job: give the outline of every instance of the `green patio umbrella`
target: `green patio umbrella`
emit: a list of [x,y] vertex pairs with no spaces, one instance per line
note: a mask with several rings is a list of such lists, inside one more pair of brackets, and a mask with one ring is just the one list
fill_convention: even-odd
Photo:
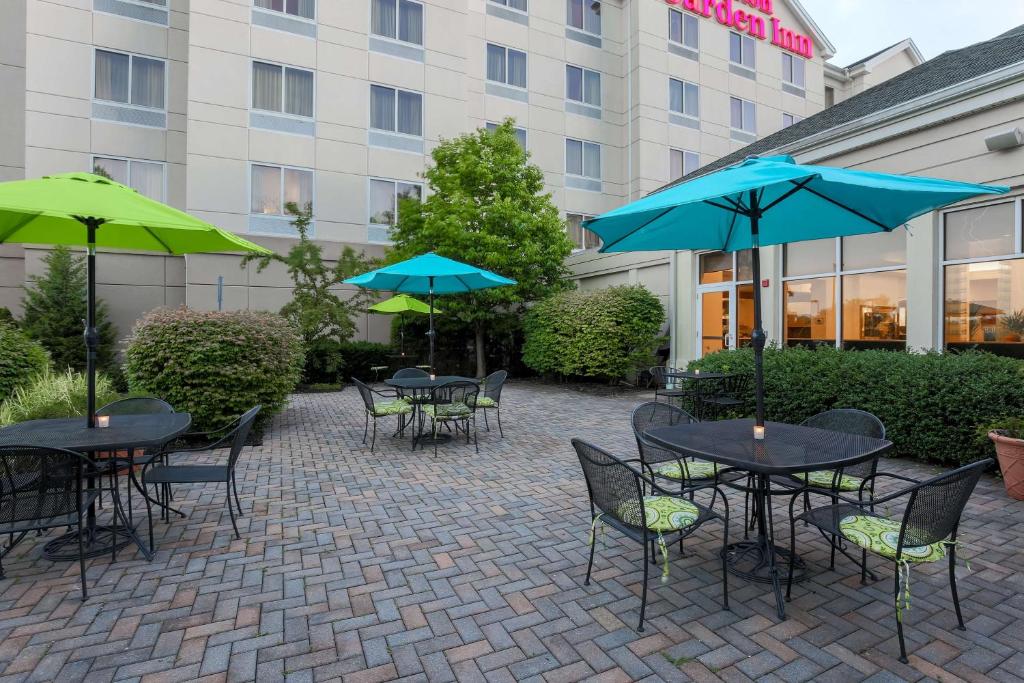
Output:
[[400,322],[400,334],[401,354],[404,358],[404,316],[409,313],[428,315],[441,313],[440,310],[406,294],[400,294],[371,306],[367,310],[380,314],[389,315],[398,315]]
[[152,251],[175,255],[209,252],[247,252],[270,253],[267,249],[145,196],[128,187],[101,176],[88,173],[63,173],[35,179],[0,183],[0,243],[24,243],[54,245],[83,246],[87,248],[87,318],[85,324],[88,388],[87,425],[92,428],[95,422],[95,367],[98,338],[95,322],[96,300],[95,283],[96,279],[95,254],[97,248]]

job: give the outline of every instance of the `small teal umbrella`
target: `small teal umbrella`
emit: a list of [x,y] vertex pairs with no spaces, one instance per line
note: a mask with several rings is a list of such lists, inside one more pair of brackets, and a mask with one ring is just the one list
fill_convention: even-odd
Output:
[[502,286],[515,285],[516,281],[470,265],[440,256],[431,252],[398,263],[346,279],[344,283],[371,289],[429,295],[429,363],[432,373],[434,365],[434,327],[433,298],[435,294],[455,294]]
[[917,216],[976,195],[1007,193],[1008,187],[971,184],[923,177],[902,176],[823,166],[799,165],[789,156],[751,157],[735,165],[671,187],[585,222],[584,227],[602,237],[602,252],[666,250],[721,250],[730,252],[752,248],[755,326],[751,339],[755,353],[756,414],[758,426],[764,423],[763,349],[766,341],[761,318],[759,246],[878,232],[889,232]]

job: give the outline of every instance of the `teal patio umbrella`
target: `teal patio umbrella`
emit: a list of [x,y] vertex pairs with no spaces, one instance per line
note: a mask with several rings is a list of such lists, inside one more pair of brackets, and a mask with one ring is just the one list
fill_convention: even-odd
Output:
[[429,294],[429,363],[432,373],[434,368],[434,324],[433,299],[435,294],[457,294],[501,286],[516,285],[516,281],[474,266],[440,256],[432,252],[347,279],[343,283],[370,289],[392,291],[411,294]]
[[756,425],[764,425],[763,351],[766,339],[762,324],[759,246],[890,231],[916,217],[972,196],[1007,193],[1008,187],[971,184],[930,178],[894,175],[839,168],[798,164],[789,156],[751,157],[737,164],[666,189],[584,222],[583,226],[603,239],[602,252],[669,250],[719,250],[730,252],[752,248],[755,327],[751,337],[755,355]]

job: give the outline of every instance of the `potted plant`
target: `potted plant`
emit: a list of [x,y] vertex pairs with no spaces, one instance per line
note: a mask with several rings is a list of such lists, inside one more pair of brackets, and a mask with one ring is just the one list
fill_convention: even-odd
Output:
[[1024,500],[1024,418],[1010,418],[994,424],[987,433],[994,445],[1007,492],[1013,499]]
[[1008,337],[1008,341],[1015,341],[1019,342],[1024,336],[1024,309],[1003,314],[1000,321],[1000,325],[1005,331]]

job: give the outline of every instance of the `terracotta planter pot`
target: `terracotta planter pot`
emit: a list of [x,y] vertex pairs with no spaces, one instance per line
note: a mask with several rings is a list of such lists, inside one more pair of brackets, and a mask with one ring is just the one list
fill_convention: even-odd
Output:
[[994,443],[1006,490],[1009,496],[1018,500],[1024,500],[1024,439],[1017,439],[1006,436],[1000,429],[989,432],[989,437]]

